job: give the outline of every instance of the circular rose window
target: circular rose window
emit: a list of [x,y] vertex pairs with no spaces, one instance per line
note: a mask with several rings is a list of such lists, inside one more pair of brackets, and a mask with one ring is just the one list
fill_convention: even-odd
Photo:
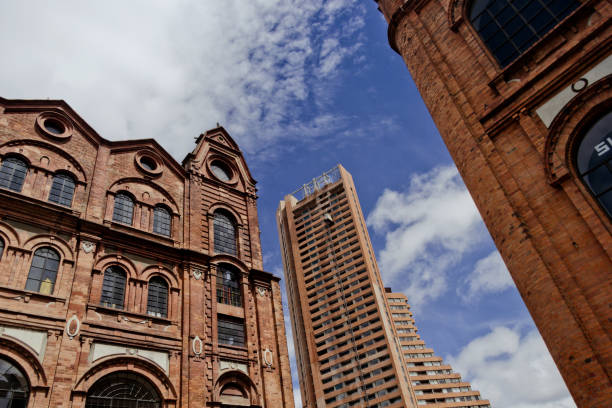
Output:
[[136,166],[143,172],[148,175],[156,177],[162,174],[162,168],[161,161],[150,153],[146,151],[141,151],[136,154],[135,159]]
[[61,114],[54,112],[42,112],[36,120],[36,125],[43,135],[56,139],[68,139],[71,135],[73,130],[69,120]]
[[222,181],[226,182],[230,181],[232,177],[232,173],[228,166],[221,162],[217,160],[218,161],[214,161],[210,164],[210,168],[215,177]]

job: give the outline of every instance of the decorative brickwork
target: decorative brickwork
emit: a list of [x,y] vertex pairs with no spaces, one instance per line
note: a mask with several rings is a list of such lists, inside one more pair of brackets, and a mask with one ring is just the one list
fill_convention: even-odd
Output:
[[379,8],[389,23],[388,37],[391,47],[402,56],[508,268],[575,401],[581,407],[609,407],[612,396],[612,221],[577,173],[575,154],[585,131],[612,108],[612,89],[609,84],[612,73],[612,5],[607,0],[581,0],[578,6],[515,59],[501,67],[470,22],[469,0],[378,0]]
[[[278,277],[263,271],[254,183],[239,148],[221,126],[198,137],[194,151],[180,165],[152,139],[111,142],[100,137],[64,101],[29,101],[0,99],[0,163],[15,157],[28,167],[21,188],[0,188],[0,358],[16,367],[29,381],[28,408],[100,406],[112,400],[112,393],[104,393],[116,382],[132,382],[147,391],[144,403],[160,407],[215,407],[234,406],[294,408],[293,396]],[[214,253],[212,213],[220,207],[233,217],[237,252],[231,255]],[[239,277],[236,290],[243,303],[217,304],[216,286],[218,266],[230,265]],[[233,344],[220,344],[217,335],[219,316],[234,319],[243,330],[243,338]],[[63,174],[62,182],[75,187],[61,190],[63,200],[49,200],[55,174]],[[224,164],[232,175],[226,181],[215,177],[209,164],[214,160]]]

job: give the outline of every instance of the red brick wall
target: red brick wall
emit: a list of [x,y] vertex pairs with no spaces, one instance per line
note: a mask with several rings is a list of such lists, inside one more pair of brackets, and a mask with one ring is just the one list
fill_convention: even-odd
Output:
[[514,62],[503,69],[498,65],[466,20],[466,1],[426,0],[406,2],[379,0],[379,6],[389,23],[389,39],[392,47],[401,54],[531,314],[578,405],[586,407],[605,407],[612,399],[612,341],[612,314],[609,307],[612,300],[612,223],[578,179],[571,159],[571,152],[579,138],[579,128],[586,126],[612,97],[609,80],[601,80],[580,91],[548,128],[537,111],[541,105],[603,61],[610,54],[612,6],[606,1],[588,1]]

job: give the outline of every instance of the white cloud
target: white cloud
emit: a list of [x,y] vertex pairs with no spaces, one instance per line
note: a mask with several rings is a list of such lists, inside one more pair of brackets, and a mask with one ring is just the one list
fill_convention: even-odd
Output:
[[455,357],[447,357],[447,361],[467,380],[471,382],[473,388],[480,391],[482,397],[491,401],[491,405],[497,408],[565,408],[576,407],[542,339],[537,330],[532,330],[522,338],[518,330],[501,326],[495,328],[489,333],[473,340]]
[[464,281],[465,286],[457,289],[457,293],[462,297],[464,301],[472,301],[486,294],[493,293],[498,293],[503,291],[508,288],[513,286],[513,281],[498,251],[494,251],[486,257],[479,260],[476,264],[473,271],[468,275]]
[[406,192],[385,190],[366,220],[375,233],[385,234],[385,246],[378,257],[384,280],[390,284],[409,282],[407,287],[400,288],[407,294],[412,305],[418,308],[429,300],[435,299],[447,290],[446,276],[447,271],[458,263],[466,253],[481,244],[485,236],[484,229],[480,216],[469,194],[465,188],[454,166],[436,167],[428,173],[414,175]]
[[[319,103],[329,100],[330,84],[342,61],[355,56],[360,44],[354,30],[362,29],[365,7],[357,0],[311,1],[267,0],[208,2],[183,0],[174,2],[144,0],[92,2],[72,1],[51,2],[41,1],[2,2],[0,6],[0,23],[5,34],[0,37],[4,63],[0,65],[0,75],[3,79],[1,95],[10,98],[43,98],[64,99],[104,137],[112,140],[154,137],[179,160],[193,147],[193,137],[220,122],[237,138],[242,148],[251,153],[259,153],[283,147],[278,141],[319,137],[337,129],[337,123],[347,118],[331,116]],[[322,39],[327,39],[325,58],[320,58]],[[347,29],[338,21],[351,18],[352,28]]]

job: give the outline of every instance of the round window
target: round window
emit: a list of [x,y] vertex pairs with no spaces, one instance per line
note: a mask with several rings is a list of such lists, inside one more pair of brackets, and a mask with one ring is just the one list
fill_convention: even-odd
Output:
[[140,159],[140,163],[144,169],[151,171],[155,171],[157,167],[157,165],[155,161],[151,158],[146,156],[144,156]]
[[223,163],[219,161],[214,161],[210,166],[211,170],[215,176],[217,178],[222,181],[227,182],[231,180],[231,174],[232,174],[228,167]]
[[51,118],[47,118],[49,119],[44,120],[44,127],[47,131],[56,135],[60,135],[64,133],[66,130],[65,126],[58,120]]

